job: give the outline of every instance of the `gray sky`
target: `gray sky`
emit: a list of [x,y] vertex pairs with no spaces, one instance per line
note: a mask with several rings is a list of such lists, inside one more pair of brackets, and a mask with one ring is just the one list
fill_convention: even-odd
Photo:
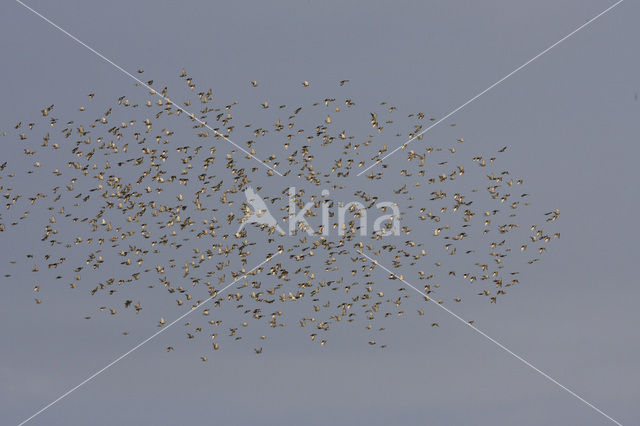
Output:
[[[562,235],[539,264],[522,270],[519,286],[494,305],[478,301],[453,306],[465,318],[474,318],[480,328],[625,425],[638,423],[640,333],[637,327],[637,241],[638,180],[636,174],[639,101],[638,4],[628,0],[424,136],[425,146],[462,136],[472,145],[471,152],[490,153],[508,144],[501,163],[525,179],[536,217],[556,207],[563,213],[554,229]],[[212,87],[220,105],[236,100],[302,103],[300,81],[310,80],[315,98],[337,90],[337,80],[351,79],[347,92],[366,112],[384,100],[408,111],[441,117],[612,4],[604,1],[520,2],[281,2],[270,3],[137,1],[84,1],[55,3],[31,0],[28,4],[132,73],[140,67],[160,86],[181,93],[176,77],[183,66],[202,88]],[[385,351],[369,349],[362,325],[334,328],[329,344],[321,348],[297,330],[277,334],[258,358],[248,344],[228,345],[203,364],[198,359],[208,342],[188,343],[179,324],[33,420],[31,425],[107,424],[365,424],[456,424],[527,425],[552,424],[607,425],[605,418],[431,304],[424,319],[411,314],[387,324]],[[96,313],[96,301],[85,291],[47,291],[42,305],[34,304],[33,277],[8,261],[33,250],[41,231],[24,227],[0,235],[1,266],[14,276],[1,281],[0,411],[4,424],[17,424],[155,331],[160,311],[169,320],[181,314],[162,294],[141,318],[103,318]],[[18,4],[4,1],[0,6],[0,52],[3,57],[0,131],[38,117],[40,109],[55,102],[60,120],[74,119],[88,92],[95,92],[98,105],[107,105],[120,96],[145,96],[130,79]],[[2,163],[24,157],[12,139],[3,138]],[[25,193],[37,192],[41,181],[21,181]],[[398,286],[378,269],[378,285]],[[258,96],[247,82],[259,80]],[[271,148],[261,145],[259,152],[268,157]],[[177,350],[167,355],[163,349],[170,344]],[[249,160],[237,159],[245,167],[253,167]],[[88,322],[81,318],[88,313],[97,317]],[[471,301],[476,290],[465,289]],[[457,123],[454,134],[447,124]]]

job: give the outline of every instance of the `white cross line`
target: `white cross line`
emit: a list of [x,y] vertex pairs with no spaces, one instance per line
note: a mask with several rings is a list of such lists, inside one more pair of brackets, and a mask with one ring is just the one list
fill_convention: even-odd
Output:
[[500,79],[447,114],[436,121],[424,130],[420,132],[401,145],[397,147],[387,155],[377,160],[359,173],[356,176],[360,176],[367,171],[381,163],[387,158],[417,139],[427,132],[471,103],[497,86],[513,75],[527,66],[581,30],[592,23],[599,18],[610,11],[625,0],[620,0],[574,30],[521,65],[511,72]]
[[473,325],[443,305],[435,301],[424,292],[394,273],[376,260],[367,255],[362,251],[355,251],[359,254],[365,257],[375,265],[380,267],[404,283],[423,296],[429,301],[433,303],[464,324],[468,326],[481,335],[535,371],[573,396],[617,425],[622,426],[622,424],[573,391],[553,378],[549,375],[532,364],[521,356],[515,353],[501,343]]
[[88,377],[80,383],[67,391],[60,396],[17,425],[22,426],[60,401],[120,361],[171,327],[176,323],[197,310],[204,305],[216,297],[220,296],[227,289],[242,279],[246,278],[249,274],[280,254],[280,251],[269,257],[234,281],[223,288],[214,295],[216,296],[211,296],[195,307],[192,308],[158,331],[142,341],[132,348],[112,361],[104,367],[99,370]]
[[253,159],[276,174],[282,177],[283,175],[274,168],[266,164],[261,160],[213,128],[190,112],[178,105],[120,66],[64,29],[59,26],[20,0],[15,1],[24,7],[63,33],[123,73],[141,85],[150,90],[152,94],[155,94],[166,101],[168,105],[172,105],[179,110],[185,113],[190,117],[212,131],[217,136],[222,138]]
[[[434,123],[400,146],[359,173],[358,177],[380,163],[431,129],[456,113],[537,59],[623,2],[625,0],[620,0],[529,60],[481,92]],[[428,295],[395,274],[372,258],[362,252],[357,252],[391,274],[457,319],[541,375],[590,407],[617,425],[622,425],[620,423],[586,400],[503,345],[444,306],[431,299]],[[15,0],[20,4],[83,46],[149,90],[188,115],[227,141],[256,161],[280,176],[283,175],[199,119],[193,114],[176,104],[112,61],[21,1]],[[210,297],[196,307],[187,312],[107,365],[22,422],[17,426],[22,426],[96,377],[121,360],[209,301],[214,298]],[[269,261],[279,253],[268,258],[238,279],[222,289],[218,294],[220,294],[253,271]]]

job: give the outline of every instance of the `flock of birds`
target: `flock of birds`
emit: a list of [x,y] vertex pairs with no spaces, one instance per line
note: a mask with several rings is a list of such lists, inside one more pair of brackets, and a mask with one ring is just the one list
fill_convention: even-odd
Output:
[[[423,136],[381,164],[387,149],[416,136],[435,118],[418,112],[401,115],[397,108],[383,101],[364,115],[353,99],[333,97],[319,99],[308,106],[273,105],[259,100],[253,115],[264,124],[243,123],[232,115],[240,103],[218,104],[211,89],[201,91],[184,69],[180,75],[189,96],[178,105],[168,95],[167,88],[149,91],[139,103],[123,95],[106,107],[97,106],[92,92],[76,114],[83,120],[65,121],[57,115],[54,104],[43,107],[37,120],[16,123],[2,133],[3,145],[18,153],[0,165],[0,192],[5,204],[0,216],[0,234],[6,251],[13,240],[40,231],[40,240],[28,241],[30,252],[3,256],[9,263],[27,265],[38,304],[47,302],[42,295],[62,286],[87,292],[101,300],[96,312],[106,315],[142,313],[144,291],[165,292],[178,309],[156,319],[159,328],[186,310],[196,308],[200,311],[184,321],[187,340],[205,334],[216,351],[224,341],[241,341],[244,329],[253,325],[266,330],[253,350],[260,354],[270,332],[287,326],[289,318],[315,342],[325,346],[331,329],[341,324],[364,324],[369,345],[385,348],[379,337],[385,329],[378,320],[404,315],[411,299],[398,277],[421,286],[428,297],[440,303],[459,303],[467,285],[492,304],[519,282],[516,267],[537,262],[558,234],[547,230],[559,216],[559,210],[541,212],[538,223],[517,224],[516,216],[529,205],[529,194],[520,190],[524,182],[496,165],[506,146],[490,156],[460,154],[473,148],[459,136],[439,147],[428,146]],[[264,198],[284,230],[288,228],[288,187],[297,186],[294,202],[300,210],[309,198],[313,204],[304,217],[315,224],[312,232],[299,225],[294,235],[279,235],[273,227],[250,225],[236,231],[251,209],[242,193],[251,186]],[[380,232],[361,233],[363,211],[351,206],[345,227],[339,230],[334,209],[346,195],[375,212],[378,201],[393,200],[400,210],[400,236],[390,235],[395,220],[387,220]],[[446,287],[459,294],[444,301],[437,294]],[[318,222],[324,205],[330,206],[330,222]],[[424,297],[420,296],[412,311],[424,316]],[[398,272],[384,274],[368,257]],[[381,162],[361,178],[355,174],[374,162]],[[235,314],[223,311],[222,306],[233,305]],[[349,80],[342,80],[336,90],[348,87]],[[266,258],[274,258],[258,268],[253,268]],[[312,90],[305,80],[301,90]],[[236,149],[239,140],[246,148]]]

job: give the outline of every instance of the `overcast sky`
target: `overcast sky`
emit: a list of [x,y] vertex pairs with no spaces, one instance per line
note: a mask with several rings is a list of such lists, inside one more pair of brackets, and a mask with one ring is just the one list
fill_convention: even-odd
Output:
[[[638,4],[628,0],[426,134],[422,144],[436,144],[455,135],[474,142],[473,149],[486,154],[508,145],[503,165],[525,180],[536,216],[557,207],[562,213],[554,229],[562,234],[539,264],[521,271],[519,286],[496,303],[464,303],[454,306],[465,318],[473,318],[482,330],[623,424],[639,424],[640,336],[638,329],[637,218],[639,189],[637,171],[640,102]],[[403,110],[441,117],[614,3],[600,0],[517,2],[486,1],[374,2],[273,2],[69,1],[52,3],[32,0],[27,4],[131,72],[142,67],[157,86],[181,91],[177,77],[183,66],[203,88],[211,86],[221,106],[238,99],[256,99],[248,82],[259,79],[260,101],[300,103],[300,81],[310,81],[316,99],[337,89],[337,81],[349,79],[348,93],[366,112],[385,100]],[[554,424],[589,425],[609,424],[606,418],[433,305],[425,305],[425,320],[412,314],[387,325],[385,350],[372,350],[361,327],[336,328],[327,346],[312,344],[302,332],[280,333],[259,357],[246,345],[228,345],[202,364],[202,345],[188,343],[178,324],[31,421],[33,425],[190,424],[257,424],[450,425],[454,424],[527,425]],[[0,414],[3,424],[17,424],[157,330],[157,317],[150,313],[142,319],[82,319],[86,314],[96,315],[96,301],[85,292],[49,291],[41,305],[34,304],[33,279],[21,265],[42,234],[27,227],[0,234],[0,267],[13,277],[0,279]],[[104,106],[121,96],[145,96],[132,80],[17,3],[8,1],[0,3],[0,52],[2,59],[0,93],[0,132],[39,118],[42,107],[52,104],[61,120],[74,119],[91,91]],[[20,161],[23,152],[14,139],[3,138],[0,162]],[[43,182],[26,181],[13,186],[35,193]],[[378,269],[378,285],[398,286]],[[184,313],[173,305],[165,314],[168,321]],[[163,350],[170,344],[177,349],[168,355]],[[244,167],[257,166],[238,156]],[[270,155],[269,147],[261,147],[264,158]]]

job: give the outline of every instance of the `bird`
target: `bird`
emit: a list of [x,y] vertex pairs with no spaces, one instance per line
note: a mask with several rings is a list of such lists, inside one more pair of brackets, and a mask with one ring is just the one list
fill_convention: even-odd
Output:
[[[517,265],[535,265],[549,253],[556,238],[560,210],[548,207],[535,224],[522,223],[520,213],[532,200],[521,176],[504,166],[507,158],[466,144],[460,127],[448,126],[444,141],[428,146],[420,133],[437,119],[419,111],[407,111],[386,99],[371,105],[331,93],[323,94],[305,79],[302,84],[313,99],[300,105],[282,95],[270,110],[268,100],[249,99],[241,118],[239,101],[223,101],[201,86],[182,68],[179,74],[180,93],[166,87],[151,90],[139,103],[124,94],[107,100],[98,90],[89,94],[89,102],[68,118],[52,102],[37,107],[35,117],[7,124],[5,146],[17,152],[0,165],[0,194],[4,209],[0,217],[0,230],[8,241],[38,232],[28,246],[41,248],[43,256],[33,251],[19,261],[7,257],[5,279],[17,282],[9,268],[23,268],[39,297],[58,290],[53,284],[63,279],[65,289],[88,292],[99,314],[112,319],[147,312],[147,298],[166,297],[173,306],[164,306],[157,327],[181,326],[178,320],[185,311],[194,314],[182,322],[188,342],[209,334],[213,352],[224,342],[261,341],[251,346],[257,355],[274,343],[269,337],[293,323],[310,331],[311,345],[326,346],[335,328],[362,321],[368,334],[360,338],[370,346],[385,348],[383,323],[399,316],[430,316],[423,304],[407,309],[410,296],[419,304],[446,303],[442,290],[463,282],[492,305],[523,279]],[[362,186],[353,177],[370,163],[380,165],[363,176]],[[253,271],[250,263],[265,254],[269,258],[279,255]],[[400,146],[395,162],[381,160]],[[26,178],[39,180],[37,187],[20,184]],[[223,314],[225,306],[238,316]],[[252,327],[266,332],[246,333]],[[377,207],[388,198],[392,203]],[[373,214],[386,215],[378,221]]]

